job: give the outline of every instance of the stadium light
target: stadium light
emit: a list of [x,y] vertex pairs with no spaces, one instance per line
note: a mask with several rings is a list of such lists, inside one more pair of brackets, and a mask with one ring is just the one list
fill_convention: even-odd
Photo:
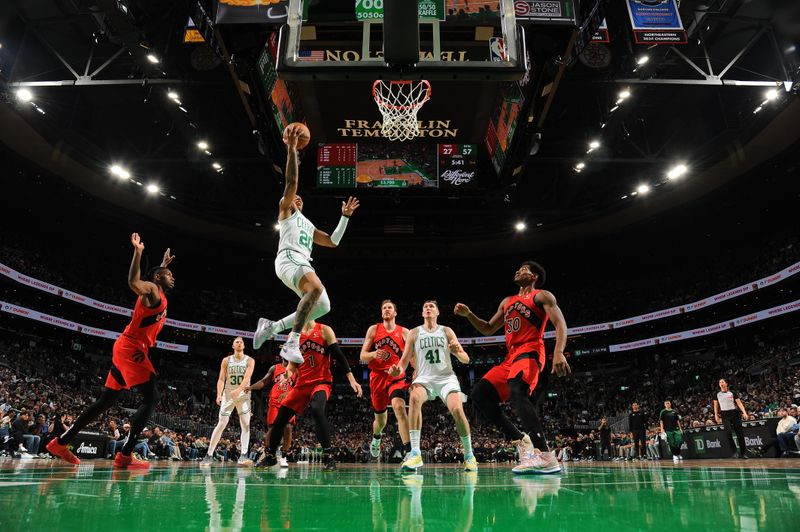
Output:
[[641,66],[645,64],[649,61],[649,56],[647,55],[643,55],[638,58],[637,57],[636,64],[640,66]]
[[207,142],[205,141],[200,141],[197,143],[197,147],[201,150],[205,150],[204,151],[208,150],[209,146]]
[[274,228],[276,231],[280,230],[280,224],[276,222],[274,226]]
[[775,89],[769,89],[765,94],[765,98],[770,101],[777,99],[778,95],[778,91]]
[[151,53],[146,56],[149,62],[153,64],[156,64],[160,62],[159,58],[155,55]]
[[213,162],[212,165],[212,167],[216,170],[221,170],[222,168],[221,164],[217,162]]
[[16,94],[18,99],[22,101],[27,102],[31,101],[33,99],[33,95],[31,91],[26,88],[22,88],[18,90]]
[[575,167],[575,169],[578,173],[579,172],[585,167],[585,163],[581,161],[582,162],[577,163]]
[[624,89],[626,90],[621,91],[618,96],[621,100],[627,99],[631,94],[629,90],[628,89]]
[[636,192],[639,194],[647,194],[650,190],[650,186],[646,184],[642,184],[637,187]]
[[526,225],[525,223],[520,221],[515,224],[515,228],[517,232],[521,232],[525,230],[527,226]]
[[179,106],[179,108],[182,112],[186,113],[188,112],[187,109],[181,106]]
[[754,109],[753,114],[756,114],[762,110],[762,108],[763,107],[759,106]]
[[683,164],[678,164],[669,170],[667,174],[667,178],[671,180],[675,179],[683,175],[687,171],[687,167]]
[[150,194],[154,194],[158,193],[160,189],[159,188],[156,184],[152,183],[147,185],[146,189]]
[[121,179],[130,179],[130,174],[128,170],[118,165],[115,164],[110,167],[110,172]]
[[179,95],[177,92],[173,91],[169,91],[168,94],[168,96],[169,98],[177,101],[179,99]]

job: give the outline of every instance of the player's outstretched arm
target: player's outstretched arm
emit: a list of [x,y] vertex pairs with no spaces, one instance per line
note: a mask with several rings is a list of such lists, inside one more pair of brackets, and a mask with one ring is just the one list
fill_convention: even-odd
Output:
[[298,187],[299,170],[297,148],[297,144],[302,131],[299,127],[287,127],[284,133],[283,141],[287,146],[287,161],[285,175],[285,186],[283,195],[279,203],[279,219],[285,219],[291,215],[291,209],[294,202]]
[[450,353],[454,356],[461,362],[465,364],[468,364],[470,360],[469,355],[464,351],[463,347],[458,340],[454,332],[451,328],[445,326],[445,333],[447,337],[449,346]]
[[454,309],[454,313],[459,316],[466,317],[476,330],[485,335],[489,335],[494,333],[502,326],[503,322],[504,308],[507,298],[504,298],[501,302],[495,314],[487,321],[478,317],[470,310],[468,306],[462,303],[457,303]]
[[358,199],[354,197],[348,197],[347,202],[342,201],[342,214],[336,228],[330,235],[323,231],[315,228],[314,235],[314,243],[326,247],[330,247],[334,248],[338,246],[345,232],[350,218],[354,212],[360,205]]
[[570,373],[571,369],[564,355],[564,351],[567,339],[567,325],[562,312],[558,305],[554,296],[550,291],[542,290],[536,294],[534,301],[542,306],[548,317],[555,327],[556,337],[556,341],[553,356],[553,366],[552,373],[556,374],[560,377]]
[[275,365],[272,365],[265,376],[261,379],[255,383],[244,388],[244,392],[248,392],[256,390],[260,390],[272,383],[272,381],[275,369]]
[[140,266],[142,254],[144,250],[144,243],[142,242],[138,233],[132,233],[130,240],[134,250],[133,256],[129,270],[128,281],[129,286],[133,292],[142,297],[146,306],[150,307],[157,306],[160,302],[159,289],[154,283],[141,279]]
[[396,377],[400,376],[408,366],[415,354],[415,350],[414,346],[417,336],[417,330],[415,329],[410,331],[405,346],[403,354],[398,364],[392,366],[388,371],[391,376]]

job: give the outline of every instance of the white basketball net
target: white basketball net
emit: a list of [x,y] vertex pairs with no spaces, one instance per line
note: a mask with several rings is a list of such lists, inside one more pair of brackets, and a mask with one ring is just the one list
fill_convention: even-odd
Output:
[[419,135],[419,128],[417,120],[417,113],[424,103],[430,99],[431,93],[431,86],[427,80],[415,81],[388,81],[376,80],[373,85],[373,96],[383,117],[381,133],[386,139],[403,141],[413,139]]

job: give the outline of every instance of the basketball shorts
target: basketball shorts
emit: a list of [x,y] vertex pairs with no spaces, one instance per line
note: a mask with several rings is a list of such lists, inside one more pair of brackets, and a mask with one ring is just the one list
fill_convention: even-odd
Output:
[[385,412],[390,404],[392,399],[398,397],[407,400],[407,390],[409,386],[405,379],[405,376],[393,377],[382,371],[372,371],[370,374],[370,389],[372,405],[374,412],[379,414]]
[[453,393],[461,393],[460,383],[455,375],[440,377],[420,377],[414,380],[412,384],[417,384],[422,386],[426,389],[428,396],[428,400],[432,400],[439,397],[446,406],[448,394]]
[[[283,403],[280,402],[270,402],[268,407],[267,422],[268,427],[272,426],[277,418],[278,412]],[[297,424],[296,416],[294,416],[290,419],[289,423],[293,425]]]
[[250,393],[245,393],[240,395],[235,399],[231,398],[230,393],[227,389],[224,393],[223,401],[220,407],[219,416],[222,417],[229,417],[235,408],[240,416],[252,413],[251,412],[251,397]]
[[278,252],[275,261],[275,271],[278,277],[285,285],[296,293],[301,298],[303,295],[298,286],[300,280],[307,273],[315,271],[307,258],[294,251],[288,250],[282,250]]
[[487,372],[482,378],[491,383],[498,393],[501,402],[508,402],[510,395],[508,381],[522,375],[523,381],[529,385],[529,393],[533,392],[539,380],[540,368],[544,367],[545,361],[545,353],[543,347],[536,345],[527,345],[518,347],[508,354],[504,361]]
[[332,389],[330,382],[313,382],[308,384],[296,384],[283,400],[280,406],[285,406],[289,408],[297,414],[302,413],[310,403],[314,395],[320,391],[324,392],[327,400],[330,396]]
[[132,340],[124,336],[120,336],[114,343],[112,351],[112,366],[106,379],[105,386],[113,390],[127,390],[149,381],[156,372],[152,363],[148,356],[148,347],[143,343]]

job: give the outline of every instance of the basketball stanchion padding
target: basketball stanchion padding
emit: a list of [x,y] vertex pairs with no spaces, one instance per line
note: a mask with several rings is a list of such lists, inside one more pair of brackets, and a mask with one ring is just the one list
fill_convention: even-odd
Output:
[[394,81],[376,80],[373,85],[373,96],[382,115],[382,136],[390,140],[396,140],[403,141],[413,139],[419,135],[419,127],[417,119],[418,110],[431,98],[431,84],[426,80],[412,81],[408,80]]

